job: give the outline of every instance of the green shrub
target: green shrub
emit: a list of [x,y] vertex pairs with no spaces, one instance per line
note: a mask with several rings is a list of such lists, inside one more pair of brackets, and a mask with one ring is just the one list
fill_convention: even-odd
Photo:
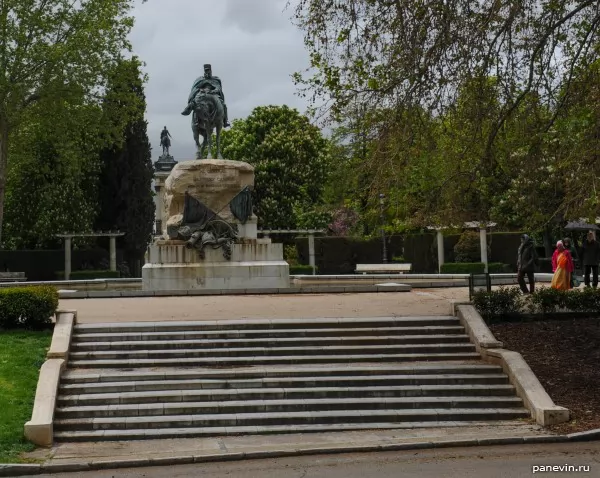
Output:
[[285,245],[284,248],[284,259],[290,266],[294,266],[299,265],[299,257],[297,248],[295,244],[293,245]]
[[[466,263],[444,263],[441,268],[441,273],[448,274],[483,274],[485,270],[485,264],[480,262],[470,263]],[[488,263],[488,272],[492,274],[501,273],[510,273],[511,271],[510,265],[502,263]]]
[[[577,292],[577,294],[573,294],[571,300],[567,303],[568,308],[577,307],[575,310],[582,312],[592,312],[596,313],[600,312],[600,291],[597,289],[586,287],[581,290],[575,289],[569,292]],[[574,304],[574,299],[577,299],[577,304]]]
[[546,314],[558,311],[558,310],[566,308],[566,304],[569,303],[572,307],[577,302],[576,298],[569,299],[568,294],[575,291],[567,291],[544,287],[543,287],[536,290],[534,294],[531,297],[530,312]]
[[600,290],[590,288],[566,290],[558,290],[544,287],[539,289],[532,295],[531,300],[530,312],[534,313],[549,314],[562,311],[600,313]]
[[[87,280],[109,278],[120,278],[121,275],[119,271],[105,270],[80,270],[76,271],[71,271],[69,280]],[[64,280],[64,271],[59,271],[55,273],[58,280]]]
[[[475,263],[481,260],[481,250],[480,235],[478,232],[470,231],[464,231],[461,235],[458,241],[454,247],[454,260],[458,263]],[[488,258],[490,255],[490,248],[488,245]]]
[[[289,274],[292,275],[312,275],[313,273],[313,267],[309,265],[290,265],[289,270]],[[318,269],[315,265],[315,273],[317,273]]]
[[58,306],[58,292],[53,286],[33,286],[31,287],[24,287],[4,288],[0,289],[0,328],[5,329],[23,328],[30,329],[41,329],[51,323],[51,318],[53,317]]
[[509,317],[518,315],[522,310],[524,302],[522,293],[518,287],[500,287],[499,289],[488,292],[484,290],[476,291],[473,296],[473,303],[475,307],[484,319],[488,321],[503,317]]
[[466,263],[444,263],[441,268],[441,273],[446,274],[480,274],[484,273],[485,268],[484,264],[480,262],[474,263]]
[[533,294],[523,295],[518,287],[502,288],[490,292],[484,291],[478,291],[474,293],[473,302],[480,314],[487,320],[510,317],[521,315],[526,311],[532,314],[546,315],[561,312],[600,314],[600,290],[591,288],[566,290],[558,290],[546,287],[539,288]]
[[497,262],[491,262],[493,263],[488,263],[488,272],[491,274],[505,273],[509,273],[513,272],[510,265],[508,264],[501,263]]

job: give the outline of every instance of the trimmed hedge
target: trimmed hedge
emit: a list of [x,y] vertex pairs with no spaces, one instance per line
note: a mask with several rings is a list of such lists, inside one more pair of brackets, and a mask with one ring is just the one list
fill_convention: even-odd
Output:
[[[441,268],[441,273],[446,274],[483,274],[485,270],[485,266],[484,263],[479,262],[477,263],[444,263]],[[499,263],[488,263],[488,273],[511,273],[510,265]]]
[[441,269],[441,273],[446,274],[480,274],[484,273],[485,267],[484,263],[443,263]]
[[[69,280],[87,280],[107,278],[120,278],[120,271],[104,270],[80,270],[76,271],[71,271]],[[64,280],[64,271],[59,271],[55,273],[58,280]]]
[[529,314],[545,316],[563,312],[580,313],[594,315],[600,315],[600,290],[591,288],[564,290],[559,290],[544,287],[536,290],[533,294],[524,295],[518,287],[500,287],[499,289],[488,292],[483,290],[475,292],[473,298],[473,304],[484,319],[488,320],[517,317],[524,317]]
[[28,329],[41,329],[47,327],[51,322],[51,318],[53,317],[58,306],[59,298],[58,292],[53,286],[33,286],[28,287],[0,288],[0,328],[5,329],[25,328]]
[[[313,267],[309,265],[290,265],[289,270],[289,274],[292,275],[312,275],[313,273]],[[315,266],[316,271],[314,272],[318,273],[318,268]]]
[[504,317],[513,317],[520,314],[523,307],[523,295],[519,287],[501,287],[497,290],[493,290],[489,292],[482,290],[476,291],[473,296],[473,304],[482,317],[487,321]]

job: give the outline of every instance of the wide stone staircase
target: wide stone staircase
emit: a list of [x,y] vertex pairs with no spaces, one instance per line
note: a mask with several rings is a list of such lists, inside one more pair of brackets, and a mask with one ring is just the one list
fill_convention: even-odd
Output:
[[75,326],[68,367],[61,378],[54,428],[56,441],[91,441],[348,430],[472,425],[476,423],[513,420],[530,416],[500,367],[483,363],[458,320],[453,317],[380,318],[206,321],[81,324]]

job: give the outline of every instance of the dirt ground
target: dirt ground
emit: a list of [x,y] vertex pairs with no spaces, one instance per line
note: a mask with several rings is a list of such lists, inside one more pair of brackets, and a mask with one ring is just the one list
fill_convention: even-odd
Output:
[[505,348],[521,353],[555,403],[571,410],[572,418],[570,422],[552,427],[555,432],[568,433],[600,428],[600,318],[557,320],[495,324],[490,327],[495,336],[504,343]]
[[180,320],[210,320],[300,318],[319,317],[363,317],[449,315],[450,311],[449,299],[468,300],[468,288],[444,288],[442,289],[414,289],[410,292],[399,292],[335,294],[259,295],[158,297],[83,299],[61,299],[59,309],[76,309],[79,323]]

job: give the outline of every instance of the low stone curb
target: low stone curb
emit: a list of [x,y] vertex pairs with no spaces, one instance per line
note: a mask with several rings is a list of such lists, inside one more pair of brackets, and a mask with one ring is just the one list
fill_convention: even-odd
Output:
[[63,359],[67,364],[71,342],[71,338],[74,326],[76,322],[76,310],[56,310],[56,323],[54,329],[50,348],[46,356],[47,359]]
[[33,408],[31,420],[24,424],[24,436],[33,443],[40,446],[51,446],[53,442],[53,422],[60,378],[66,362],[62,359],[49,359],[45,361],[40,370]]
[[[200,290],[174,290],[170,291],[166,290],[160,291],[127,290],[123,291],[92,291],[66,292],[59,292],[60,299],[112,298],[158,297],[179,296],[200,296],[223,295],[267,295],[290,294],[319,294],[397,292],[410,292],[413,286],[405,284],[390,286],[379,285],[359,286],[327,286],[329,287],[315,286],[298,288],[294,287],[286,288],[246,289],[230,290],[212,289]],[[429,283],[425,284],[418,284],[419,288],[444,286],[444,284],[434,283]]]
[[503,348],[503,343],[497,340],[473,305],[463,305],[455,306],[455,313],[471,339],[479,353],[483,353],[483,349],[499,348]]
[[560,443],[590,441],[600,439],[600,429],[566,435],[547,435],[537,436],[448,440],[433,442],[395,443],[372,445],[366,445],[331,447],[301,448],[293,450],[271,450],[200,455],[191,455],[167,457],[133,459],[121,460],[103,460],[75,463],[58,463],[14,465],[10,464],[0,464],[0,477],[32,475],[46,473],[80,472],[107,469],[131,468],[153,466],[168,466],[198,463],[236,461],[250,459],[259,459],[278,458],[307,455],[378,452],[387,451],[419,450],[443,448],[525,444]]

